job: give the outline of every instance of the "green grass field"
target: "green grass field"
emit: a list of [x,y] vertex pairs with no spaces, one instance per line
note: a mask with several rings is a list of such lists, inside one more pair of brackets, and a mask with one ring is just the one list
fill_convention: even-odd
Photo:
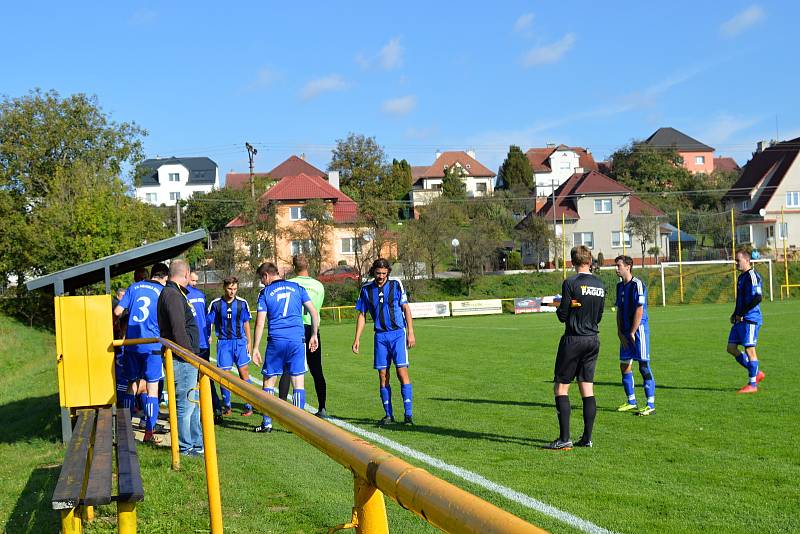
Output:
[[[800,302],[765,303],[766,325],[760,335],[759,352],[767,377],[757,395],[737,396],[735,391],[746,382],[746,373],[725,352],[730,304],[651,308],[653,370],[657,383],[657,414],[645,419],[613,411],[623,400],[612,314],[604,320],[596,390],[598,409],[593,448],[551,453],[540,446],[557,435],[551,380],[555,351],[562,328],[553,314],[417,320],[417,348],[411,352],[416,427],[375,428],[374,421],[382,415],[371,358],[371,335],[364,335],[360,357],[350,353],[353,324],[323,324],[322,335],[330,414],[611,530],[619,532],[800,532],[799,456],[796,442],[800,420],[795,409],[798,377],[793,329],[800,314]],[[349,519],[353,483],[348,472],[291,434],[279,430],[265,436],[246,431],[257,420],[233,416],[217,429],[224,521],[227,532],[320,532]],[[60,439],[52,336],[0,317],[0,516],[0,527],[10,532],[51,532],[59,528],[49,502],[63,455]],[[202,532],[208,529],[203,462],[184,458],[181,472],[171,472],[167,450],[140,447],[146,498],[139,510],[140,532]],[[574,528],[446,472],[406,459],[552,532],[577,532]],[[388,504],[392,532],[426,532],[435,530],[393,503]],[[113,508],[105,507],[88,532],[115,532]],[[573,437],[581,433],[580,401],[576,389],[573,394]],[[395,409],[400,412],[399,387],[394,387]],[[309,404],[316,402],[308,376]],[[640,377],[636,374],[638,398],[643,396]]]

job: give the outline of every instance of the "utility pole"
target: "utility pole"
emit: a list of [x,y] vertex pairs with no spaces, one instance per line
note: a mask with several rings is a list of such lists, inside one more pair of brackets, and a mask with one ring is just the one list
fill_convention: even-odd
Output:
[[249,180],[251,193],[251,197],[254,201],[255,199],[254,168],[254,158],[257,153],[257,149],[252,146],[249,142],[245,142],[245,146],[248,153],[249,161]]
[[180,199],[179,199],[177,200],[176,201],[176,217],[177,235],[181,235],[181,208]]

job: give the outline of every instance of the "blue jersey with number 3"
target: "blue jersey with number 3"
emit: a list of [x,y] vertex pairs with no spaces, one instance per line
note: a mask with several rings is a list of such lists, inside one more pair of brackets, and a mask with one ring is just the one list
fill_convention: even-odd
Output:
[[305,288],[294,282],[283,280],[277,280],[262,289],[259,294],[257,312],[266,312],[267,316],[268,337],[278,339],[304,339],[304,328],[302,316],[303,304],[311,300]]
[[[129,286],[119,304],[129,312],[126,335],[127,339],[160,337],[157,314],[157,305],[160,294],[164,286],[156,282],[150,281],[140,281]],[[143,352],[160,348],[160,344],[151,345],[140,345],[134,351]]]

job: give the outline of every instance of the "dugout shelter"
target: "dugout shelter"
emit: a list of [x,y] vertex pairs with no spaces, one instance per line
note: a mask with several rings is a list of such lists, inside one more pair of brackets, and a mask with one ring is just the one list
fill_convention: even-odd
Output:
[[[26,282],[27,290],[41,289],[53,293],[55,307],[56,355],[62,423],[62,437],[66,444],[72,435],[72,416],[78,408],[109,406],[115,404],[115,392],[113,337],[111,314],[111,278],[131,272],[136,269],[174,258],[209,236],[204,228],[148,244],[66,269]],[[105,295],[82,296],[68,295],[77,289],[100,282],[105,282]]]

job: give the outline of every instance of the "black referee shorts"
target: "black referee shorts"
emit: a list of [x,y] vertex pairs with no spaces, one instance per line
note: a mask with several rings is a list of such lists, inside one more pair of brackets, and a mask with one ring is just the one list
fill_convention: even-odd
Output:
[[563,384],[568,384],[577,378],[578,382],[593,382],[596,364],[599,353],[600,344],[597,336],[565,336],[561,337],[556,358],[554,374],[554,381]]

